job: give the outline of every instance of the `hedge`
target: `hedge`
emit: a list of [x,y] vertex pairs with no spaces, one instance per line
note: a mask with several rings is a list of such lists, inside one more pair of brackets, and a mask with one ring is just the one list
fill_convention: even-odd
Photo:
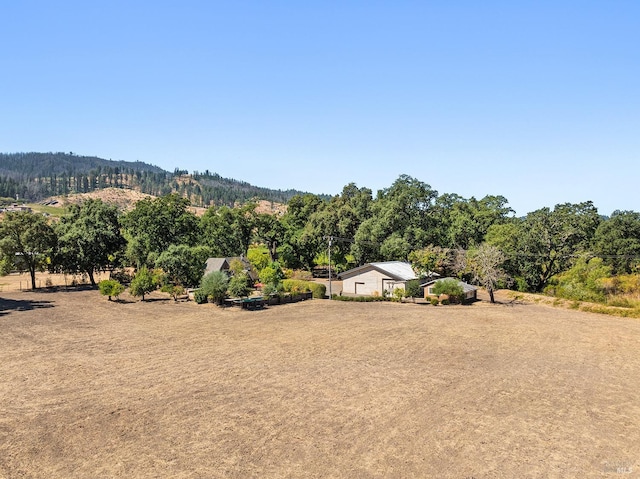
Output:
[[282,287],[284,292],[294,293],[311,292],[314,299],[321,299],[325,297],[326,291],[326,286],[320,283],[295,279],[286,279],[282,281]]

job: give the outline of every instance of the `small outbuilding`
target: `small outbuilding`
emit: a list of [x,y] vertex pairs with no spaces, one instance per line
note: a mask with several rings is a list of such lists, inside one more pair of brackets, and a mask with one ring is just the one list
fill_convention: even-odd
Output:
[[417,278],[410,264],[406,262],[394,261],[384,262],[369,263],[344,272],[337,276],[343,281],[343,287],[342,294],[347,295],[368,296],[385,293],[391,294],[396,288],[405,289],[407,281],[413,280]]
[[206,262],[204,274],[205,275],[214,271],[223,271],[228,274],[231,274],[230,270],[231,264],[234,260],[240,261],[243,265],[244,269],[252,280],[256,281],[258,278],[256,273],[250,262],[245,257],[226,257],[224,258],[209,258]]
[[458,281],[458,284],[462,287],[465,301],[473,301],[477,299],[477,292],[478,288],[475,286],[458,280],[454,278],[440,278],[436,279],[433,279],[424,283],[419,286],[424,289],[424,298],[427,299],[437,296],[433,292],[433,288],[435,284],[439,281],[446,280],[453,280]]

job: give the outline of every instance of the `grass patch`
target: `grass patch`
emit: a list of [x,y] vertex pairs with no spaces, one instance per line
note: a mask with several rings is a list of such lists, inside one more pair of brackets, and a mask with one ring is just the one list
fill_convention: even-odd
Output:
[[47,214],[54,217],[61,217],[65,215],[68,210],[64,207],[58,207],[54,206],[44,205],[34,203],[26,205],[31,208],[34,212],[38,213]]

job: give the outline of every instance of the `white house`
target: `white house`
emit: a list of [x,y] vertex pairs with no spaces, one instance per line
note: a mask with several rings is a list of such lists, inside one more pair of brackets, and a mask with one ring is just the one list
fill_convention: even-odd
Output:
[[395,261],[383,262],[369,263],[344,272],[337,276],[343,281],[343,294],[348,295],[370,296],[377,294],[382,295],[384,290],[390,294],[397,288],[404,289],[407,281],[417,279],[415,274],[410,264],[405,262]]

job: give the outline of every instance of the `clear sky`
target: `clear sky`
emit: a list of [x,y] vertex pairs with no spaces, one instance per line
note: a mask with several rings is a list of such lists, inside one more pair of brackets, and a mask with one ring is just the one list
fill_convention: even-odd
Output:
[[480,198],[488,194],[505,196],[518,215],[560,203],[592,200],[603,215],[618,209],[640,211],[640,4],[637,0],[447,1],[309,1],[161,1],[41,1],[19,0],[0,3],[0,152],[64,151],[116,160],[143,161],[169,169],[208,170],[260,186],[336,194],[349,182],[376,190],[387,187],[401,174],[409,174],[442,193]]

